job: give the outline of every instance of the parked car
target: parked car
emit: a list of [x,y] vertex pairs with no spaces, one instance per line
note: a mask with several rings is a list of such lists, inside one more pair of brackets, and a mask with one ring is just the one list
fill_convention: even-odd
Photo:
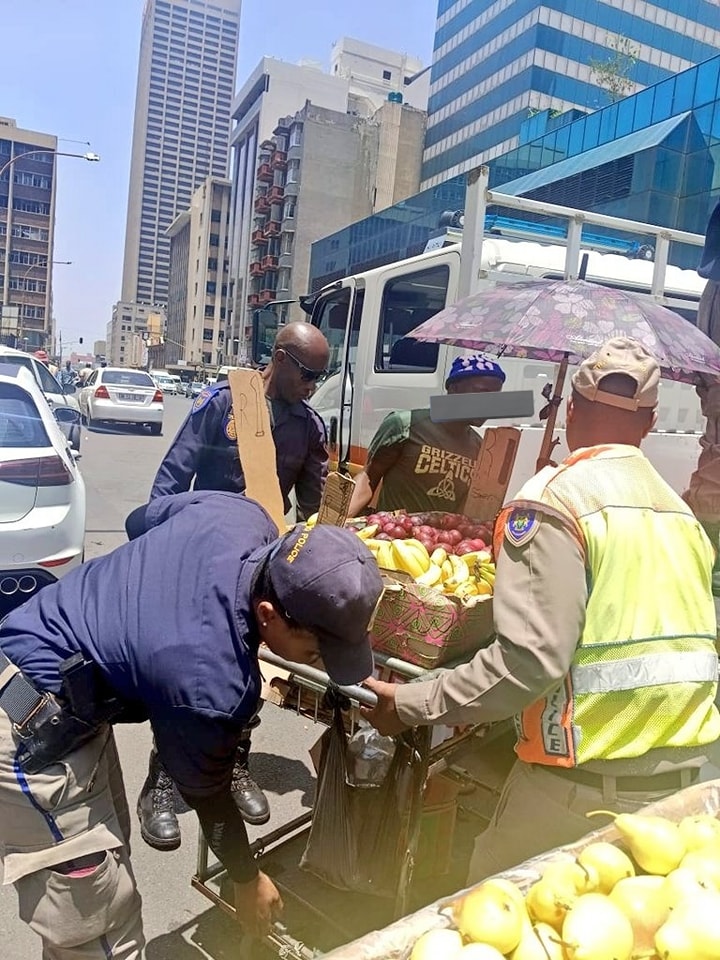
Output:
[[181,377],[176,375],[171,375],[171,378],[175,384],[176,390],[176,395],[182,395],[184,392],[184,384]]
[[67,412],[59,426],[73,447],[80,452],[81,440],[81,426],[80,409],[75,395],[75,387],[63,387],[51,373],[47,366],[35,357],[23,351],[0,345],[0,365],[10,364],[24,367],[29,370],[43,393],[51,410],[63,406]]
[[144,371],[124,368],[106,367],[93,371],[78,396],[81,415],[89,427],[96,426],[104,421],[108,422],[147,425],[152,433],[158,435],[162,433],[163,409],[163,393],[150,375]]
[[175,380],[168,374],[152,372],[152,377],[153,379],[164,394],[175,395],[177,394],[177,386]]
[[186,396],[192,399],[197,398],[201,392],[204,386],[204,384],[198,381],[194,381],[187,384],[186,387]]
[[24,366],[4,364],[0,368],[0,619],[47,585],[53,583],[80,564],[83,558],[86,512],[85,484],[75,461],[80,455],[71,449],[54,416],[67,409],[63,406],[52,412],[31,372]]

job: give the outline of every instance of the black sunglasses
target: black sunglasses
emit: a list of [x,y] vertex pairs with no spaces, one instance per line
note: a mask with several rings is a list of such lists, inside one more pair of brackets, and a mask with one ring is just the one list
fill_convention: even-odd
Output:
[[304,365],[301,361],[285,348],[279,348],[287,355],[300,371],[301,380],[308,382],[314,382],[326,376],[328,371],[324,369],[319,371],[313,370]]

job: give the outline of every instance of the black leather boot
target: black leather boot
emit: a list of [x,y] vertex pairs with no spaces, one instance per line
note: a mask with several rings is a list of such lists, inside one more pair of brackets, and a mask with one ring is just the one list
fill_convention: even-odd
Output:
[[175,812],[173,782],[167,773],[156,751],[152,749],[150,758],[148,775],[141,791],[137,806],[137,813],[140,820],[141,836],[146,843],[155,849],[164,851],[177,849],[181,843],[180,826]]
[[250,749],[250,737],[239,742],[233,773],[231,789],[234,800],[244,820],[253,825],[262,825],[270,819],[270,812],[268,802],[263,792],[250,775],[248,767],[248,761]]

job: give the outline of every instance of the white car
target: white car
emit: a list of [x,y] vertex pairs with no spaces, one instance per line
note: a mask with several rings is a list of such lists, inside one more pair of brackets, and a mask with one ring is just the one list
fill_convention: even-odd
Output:
[[148,372],[133,369],[106,367],[93,371],[78,396],[81,415],[89,428],[106,422],[147,425],[153,434],[160,435],[162,431],[163,413],[163,394]]
[[46,365],[31,354],[5,346],[0,346],[0,373],[6,364],[22,366],[30,370],[36,382],[44,394],[51,409],[66,408],[61,425],[62,431],[75,449],[80,452],[81,438],[81,430],[80,411],[77,400],[74,395],[76,387],[63,387],[51,373]]
[[177,394],[177,385],[174,378],[172,376],[165,374],[157,374],[153,373],[152,377],[164,394],[175,395]]
[[32,374],[25,367],[7,365],[0,367],[0,619],[45,587],[81,564],[83,557],[86,514],[86,497],[84,481],[76,463],[77,453],[72,451]]

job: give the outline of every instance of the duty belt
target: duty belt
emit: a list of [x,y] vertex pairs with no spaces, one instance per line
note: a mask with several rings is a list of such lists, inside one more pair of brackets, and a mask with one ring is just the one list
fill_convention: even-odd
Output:
[[34,727],[37,723],[47,719],[53,714],[59,714],[59,707],[54,697],[48,693],[40,693],[13,663],[0,651],[0,706],[11,720],[15,731],[23,740],[33,735],[29,725]]

